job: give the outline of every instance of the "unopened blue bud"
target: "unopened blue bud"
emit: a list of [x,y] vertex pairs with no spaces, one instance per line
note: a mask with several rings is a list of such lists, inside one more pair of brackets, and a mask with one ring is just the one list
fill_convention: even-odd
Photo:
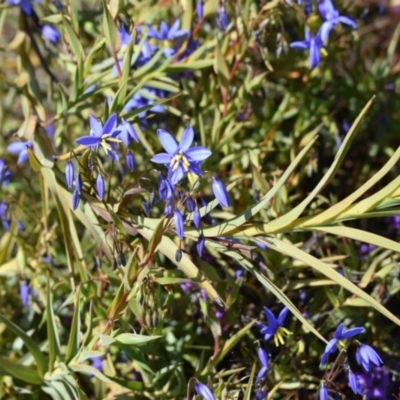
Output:
[[180,262],[182,258],[182,250],[179,248],[176,252],[175,254],[175,258],[177,262]]
[[99,173],[96,180],[96,186],[98,197],[102,200],[103,200],[105,192],[105,183],[104,179],[100,173]]
[[76,180],[75,187],[76,185],[76,191],[80,194],[81,194],[83,186],[83,183],[82,178],[80,174],[78,174]]
[[183,239],[184,235],[184,224],[183,217],[179,210],[175,210],[174,213],[174,221],[176,232],[179,238],[182,239]]
[[220,30],[225,31],[227,28],[229,24],[229,17],[223,5],[220,5],[217,10],[217,25]]
[[198,240],[196,248],[197,246],[197,251],[199,256],[202,257],[205,247],[205,239],[203,234],[200,234]]
[[193,222],[197,230],[200,230],[201,226],[201,216],[198,208],[196,208],[193,215]]
[[214,177],[213,176],[213,181],[212,186],[214,194],[216,198],[219,202],[222,207],[226,207],[230,206],[230,198],[225,186],[222,182]]
[[20,284],[20,288],[19,292],[21,301],[23,306],[26,307],[28,307],[29,303],[29,287],[27,283],[25,282],[21,282]]
[[195,385],[195,389],[196,393],[203,397],[206,400],[215,400],[214,394],[213,393],[209,387],[204,384],[200,382],[197,382]]
[[126,154],[126,162],[128,167],[130,171],[134,171],[135,165],[135,161],[133,153],[132,153],[129,149]]
[[79,193],[78,189],[77,187],[74,191],[72,199],[72,206],[75,211],[78,208],[80,200],[80,191]]
[[195,208],[196,207],[195,202],[192,197],[188,197],[186,201],[186,207],[189,212],[194,212]]
[[199,20],[203,20],[204,16],[204,5],[202,0],[198,0],[196,6],[196,12]]
[[68,188],[71,188],[73,184],[74,176],[75,175],[74,166],[71,160],[69,160],[66,165],[65,175]]
[[144,212],[147,215],[145,216],[149,216],[150,214],[150,208],[148,203],[144,200],[142,200],[142,208]]

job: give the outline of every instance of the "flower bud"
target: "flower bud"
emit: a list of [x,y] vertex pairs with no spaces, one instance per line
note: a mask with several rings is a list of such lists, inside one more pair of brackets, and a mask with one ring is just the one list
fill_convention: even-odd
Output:
[[201,233],[198,239],[197,246],[197,251],[199,256],[202,257],[205,247],[205,239],[203,234]]
[[222,207],[226,207],[230,206],[230,200],[229,195],[226,189],[226,188],[222,182],[214,177],[213,176],[213,181],[212,186],[214,194],[216,198],[219,202]]
[[179,238],[182,239],[183,239],[184,235],[184,224],[183,217],[179,210],[175,210],[174,213],[174,221],[176,232]]
[[74,170],[74,166],[71,160],[69,160],[66,165],[65,175],[68,188],[71,188],[73,183],[75,172]]
[[98,196],[100,200],[103,200],[105,192],[105,183],[104,179],[100,173],[99,173],[96,180],[96,187]]
[[193,220],[193,222],[197,230],[200,230],[201,226],[201,216],[198,208],[197,207],[194,211]]
[[72,204],[73,210],[76,210],[78,208],[80,200],[80,191],[79,193],[78,189],[77,187],[74,191],[72,199]]
[[132,153],[129,149],[126,154],[126,162],[128,167],[130,171],[134,171],[135,165],[135,161],[133,153]]

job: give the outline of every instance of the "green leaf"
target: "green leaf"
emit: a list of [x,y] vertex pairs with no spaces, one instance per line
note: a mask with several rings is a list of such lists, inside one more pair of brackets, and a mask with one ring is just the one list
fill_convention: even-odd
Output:
[[54,367],[54,365],[56,358],[60,353],[60,343],[58,334],[57,327],[54,315],[52,299],[52,295],[50,283],[50,278],[48,274],[47,281],[47,295],[46,310],[47,332],[47,338],[49,342],[49,371],[52,372]]
[[102,381],[108,383],[112,383],[112,381],[101,372],[95,368],[91,366],[87,365],[71,365],[70,363],[69,368],[75,372],[81,373],[87,375],[93,375],[95,376]]
[[[400,320],[377,301],[336,271],[311,255],[286,242],[284,242],[276,238],[268,237],[268,239],[266,240],[259,239],[271,248],[281,253],[302,261],[319,272],[323,275],[336,282],[342,287],[351,293],[366,301],[370,306],[374,308],[389,319],[398,325],[400,325]],[[338,228],[343,229],[343,227],[339,227]]]
[[115,340],[120,343],[130,345],[141,345],[161,338],[164,336],[150,336],[135,334],[127,333],[123,333],[115,337]]
[[115,51],[116,50],[120,47],[118,31],[115,23],[109,11],[107,4],[105,0],[103,0],[103,28],[108,45]]
[[36,172],[41,171],[39,170],[43,167],[42,165],[39,161],[35,155],[32,151],[32,150],[28,148],[27,150],[28,154],[29,162],[33,170]]
[[42,379],[36,370],[30,367],[25,366],[20,364],[18,364],[5,357],[0,357],[0,367],[5,370],[9,374],[13,376],[14,378],[22,380],[30,384],[36,385],[40,385],[42,383]]
[[84,52],[82,47],[81,42],[74,31],[65,16],[63,19],[62,23],[63,29],[69,40],[70,45],[74,53],[77,60],[81,60],[84,59]]
[[0,321],[17,336],[22,340],[27,348],[34,358],[37,364],[37,369],[40,377],[43,377],[48,370],[47,365],[47,361],[39,347],[29,336],[16,325],[1,314],[0,315]]
[[75,297],[74,312],[71,326],[69,336],[68,343],[65,360],[66,363],[70,362],[74,358],[78,352],[80,344],[81,326],[80,317],[81,319],[80,304],[80,287],[78,287],[75,293]]

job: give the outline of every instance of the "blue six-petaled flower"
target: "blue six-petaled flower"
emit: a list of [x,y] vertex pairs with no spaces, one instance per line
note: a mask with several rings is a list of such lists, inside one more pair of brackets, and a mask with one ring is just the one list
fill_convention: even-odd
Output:
[[176,141],[168,132],[162,129],[158,129],[157,132],[158,137],[162,145],[167,152],[158,154],[152,157],[151,161],[157,163],[166,165],[168,168],[168,178],[173,185],[177,184],[188,172],[198,176],[204,176],[200,168],[200,163],[211,155],[211,151],[205,147],[197,146],[190,148],[193,141],[194,135],[193,127],[189,126],[185,130],[179,144]]
[[379,367],[383,362],[379,355],[378,354],[371,346],[364,344],[360,343],[360,344],[356,352],[356,360],[358,364],[364,368],[364,370],[368,372],[370,369],[372,364]]
[[326,347],[322,356],[320,365],[323,365],[327,360],[330,354],[336,351],[338,342],[342,340],[348,339],[357,335],[364,332],[366,330],[361,327],[352,328],[345,331],[344,328],[344,323],[341,323],[336,330],[334,336],[328,343]]
[[349,17],[340,15],[338,10],[336,10],[331,0],[323,0],[318,3],[318,8],[321,15],[325,20],[320,29],[321,40],[324,42],[328,39],[331,31],[335,26],[341,23],[351,26],[353,29],[357,28],[357,24]]
[[268,325],[261,324],[257,324],[260,329],[261,327],[261,332],[264,336],[264,340],[268,340],[276,335],[275,341],[276,345],[279,342],[283,344],[284,343],[283,339],[283,335],[287,335],[289,333],[283,326],[289,310],[287,307],[283,307],[277,319],[275,316],[267,307],[264,307],[265,314],[268,320]]
[[306,28],[305,35],[305,41],[296,41],[291,43],[290,46],[292,48],[304,50],[309,50],[310,70],[316,67],[320,64],[321,60],[321,49],[323,45],[319,31],[315,36]]
[[98,146],[101,146],[109,157],[114,160],[118,160],[118,154],[114,145],[120,141],[117,137],[121,134],[121,130],[117,129],[117,114],[111,115],[103,126],[95,117],[91,116],[89,118],[91,128],[89,136],[84,136],[75,140],[78,144],[86,146],[90,146],[92,150],[96,150]]

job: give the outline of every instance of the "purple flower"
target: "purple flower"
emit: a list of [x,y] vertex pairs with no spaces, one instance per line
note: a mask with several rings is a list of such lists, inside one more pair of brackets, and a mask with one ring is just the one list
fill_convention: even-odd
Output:
[[352,389],[355,394],[359,394],[362,395],[363,393],[360,382],[356,374],[354,374],[350,369],[348,375],[348,380],[350,388]]
[[277,319],[273,313],[266,307],[264,307],[265,314],[268,320],[268,325],[261,324],[257,324],[260,329],[261,327],[261,332],[264,336],[264,340],[267,340],[273,337],[276,333],[280,327],[282,327],[287,316],[289,309],[286,307],[283,308],[280,313]]
[[320,33],[314,36],[311,33],[307,28],[305,34],[305,41],[300,41],[292,42],[289,47],[304,50],[309,50],[310,56],[310,70],[316,67],[320,64],[321,60],[321,56],[320,51],[323,45],[321,38]]
[[158,154],[152,157],[151,161],[168,166],[168,177],[173,185],[177,184],[188,172],[192,173],[198,176],[203,176],[199,164],[211,155],[211,151],[205,147],[197,146],[190,148],[193,141],[194,135],[193,127],[189,126],[185,130],[179,144],[179,146],[173,137],[166,131],[162,129],[158,129],[157,132],[158,137],[162,145],[167,152]]
[[348,339],[357,335],[364,332],[366,330],[361,327],[351,328],[344,332],[344,323],[341,323],[335,331],[334,338],[329,341],[323,353],[320,365],[323,365],[327,360],[330,354],[337,350],[337,344],[339,340],[343,340]]
[[[6,0],[6,3],[13,5],[19,5],[21,9],[26,15],[31,16],[32,14],[33,9],[32,6],[32,0]],[[40,0],[36,0],[36,3],[40,3]]]
[[197,382],[195,385],[195,389],[196,393],[203,397],[206,400],[215,400],[214,394],[213,393],[209,387],[204,384],[200,382]]
[[121,47],[129,44],[131,40],[131,34],[126,26],[122,26],[118,31]]
[[197,16],[199,20],[203,20],[204,16],[204,5],[203,0],[198,0],[196,4],[196,10]]
[[258,350],[258,356],[260,361],[262,365],[262,367],[258,373],[257,376],[257,381],[264,379],[268,371],[269,367],[269,358],[267,353],[264,349],[260,348]]
[[256,394],[255,400],[266,400],[268,395],[268,391],[267,388],[263,388],[259,390],[258,390]]
[[132,141],[132,139],[138,143],[139,143],[139,138],[133,126],[128,122],[123,119],[122,120],[118,128],[120,131],[119,139],[120,138],[124,144],[128,146]]
[[20,164],[25,163],[28,159],[28,153],[27,149],[30,148],[31,150],[33,146],[31,141],[24,142],[18,141],[11,143],[7,148],[8,152],[14,155],[18,154],[18,158],[17,163]]
[[114,144],[120,140],[116,139],[121,132],[120,130],[117,130],[117,114],[111,115],[103,126],[95,117],[91,116],[89,118],[91,128],[89,136],[84,136],[75,140],[78,144],[86,146],[90,146],[92,150],[96,150],[99,145],[101,146],[109,157],[114,160],[118,160],[118,155]]
[[103,372],[103,362],[102,364],[103,359],[100,357],[91,357],[90,359],[93,367],[98,370],[98,371]]
[[171,199],[174,192],[174,188],[169,179],[165,178],[163,174],[159,174],[158,179],[158,191],[160,200],[167,200]]
[[66,165],[65,175],[68,188],[71,188],[73,183],[75,172],[74,170],[74,166],[71,160],[69,160]]
[[335,9],[333,4],[331,0],[323,0],[318,3],[318,8],[321,15],[326,21],[322,25],[320,29],[321,40],[324,42],[327,40],[331,31],[337,24],[342,23],[350,26],[354,29],[357,29],[357,24],[350,18],[345,16],[341,16],[337,10]]
[[[165,96],[164,92],[154,90],[154,89],[149,90],[141,90],[141,92],[136,92],[130,100],[126,104],[123,111],[129,111],[135,109],[146,107],[151,106],[155,100],[147,97],[145,95],[152,97],[159,97],[163,98]],[[161,105],[155,105],[149,108],[149,110],[154,113],[163,113],[166,109]],[[147,110],[141,112],[138,116],[141,120],[147,115],[148,110]]]
[[365,371],[370,371],[371,365],[372,364],[373,364],[378,367],[382,364],[384,363],[378,354],[371,346],[364,344],[361,343],[356,352],[356,360],[359,365],[363,367]]
[[99,173],[96,180],[96,187],[98,196],[100,200],[103,200],[105,192],[105,183],[104,179],[100,173]]
[[319,394],[319,399],[322,400],[329,400],[329,396],[327,386],[326,388],[325,383],[322,383],[320,387]]
[[217,12],[216,20],[218,28],[222,31],[226,31],[227,28],[229,24],[229,17],[223,5],[219,5]]
[[184,222],[183,217],[180,211],[179,210],[175,210],[174,213],[174,221],[176,232],[179,238],[182,240],[184,236]]
[[230,198],[225,186],[222,182],[214,177],[213,176],[212,185],[213,192],[216,198],[222,207],[226,207],[230,206]]
[[[160,25],[160,30],[158,31],[148,24],[149,33],[148,31],[148,36],[157,40],[162,41],[171,41],[181,37],[189,34],[188,30],[180,30],[180,24],[181,24],[180,20],[176,20],[174,24],[169,28],[166,22],[162,21]],[[175,54],[176,50],[170,47],[165,47],[163,50],[164,55],[169,58]]]
[[198,208],[196,207],[195,211],[194,209],[193,219],[193,223],[198,231],[199,230],[201,229],[201,216]]
[[196,244],[197,251],[199,256],[202,257],[205,247],[205,239],[203,234],[201,233],[198,239],[197,246]]
[[25,307],[28,307],[29,305],[29,294],[30,290],[28,284],[25,282],[21,282],[20,284],[19,293],[22,305]]
[[126,154],[126,162],[128,167],[130,171],[133,171],[135,166],[135,159],[133,154],[129,149]]
[[61,35],[59,31],[55,28],[50,25],[44,25],[42,28],[42,34],[44,38],[53,43],[57,43],[60,41],[61,37]]
[[73,210],[76,210],[78,208],[80,200],[80,193],[77,188],[74,191],[72,199],[72,204]]

